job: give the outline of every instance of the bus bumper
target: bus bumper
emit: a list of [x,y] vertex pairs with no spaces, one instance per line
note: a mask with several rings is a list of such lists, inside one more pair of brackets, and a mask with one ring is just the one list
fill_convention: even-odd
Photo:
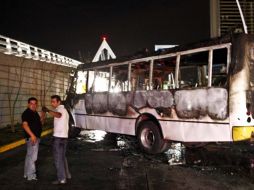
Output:
[[233,137],[233,141],[241,141],[248,140],[254,138],[254,126],[234,126],[232,130],[234,131],[232,131]]

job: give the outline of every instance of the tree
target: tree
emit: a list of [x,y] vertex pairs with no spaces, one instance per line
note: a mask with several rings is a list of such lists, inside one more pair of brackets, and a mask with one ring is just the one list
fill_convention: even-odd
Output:
[[[21,63],[16,67],[10,67],[12,66],[8,65],[8,75],[7,82],[8,80],[7,89],[8,104],[9,110],[9,115],[11,127],[11,130],[14,134],[15,130],[15,123],[14,125],[15,119],[15,112],[16,104],[18,100],[23,82],[24,74],[24,67],[23,67],[25,60],[25,58],[22,58]],[[13,74],[15,74],[12,79],[12,70],[13,68],[14,72]],[[15,84],[19,85],[18,86],[16,92],[15,89],[16,89]],[[11,82],[14,82],[14,85],[11,85]]]
[[[44,64],[47,64],[45,63],[42,64],[41,79],[41,106],[46,106],[46,97],[48,94],[49,90],[50,90],[55,79],[57,75],[57,72],[59,68],[59,65],[51,65],[51,67],[55,67],[51,70],[48,70],[45,68],[49,66]],[[48,76],[45,76],[45,72],[48,71],[49,75]],[[47,81],[47,77],[48,77],[49,81]]]

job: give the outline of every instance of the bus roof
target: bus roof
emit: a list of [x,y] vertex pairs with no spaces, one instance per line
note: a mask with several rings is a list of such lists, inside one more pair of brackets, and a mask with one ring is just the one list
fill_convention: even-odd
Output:
[[173,48],[166,49],[162,51],[150,52],[139,52],[133,55],[120,57],[116,59],[106,60],[107,61],[92,62],[81,64],[77,67],[77,70],[86,70],[91,69],[97,67],[106,67],[112,64],[120,64],[124,62],[138,62],[147,61],[150,59],[152,59],[157,56],[165,55],[187,50],[200,48],[223,44],[231,42],[232,36],[233,35],[225,35],[225,36],[197,42],[198,43],[193,43],[185,45],[180,45]]

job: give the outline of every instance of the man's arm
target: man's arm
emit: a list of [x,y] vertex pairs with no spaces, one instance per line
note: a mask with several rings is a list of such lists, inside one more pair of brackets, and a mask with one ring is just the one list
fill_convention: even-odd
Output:
[[22,124],[23,129],[28,133],[31,139],[33,145],[34,144],[35,144],[37,140],[36,136],[34,135],[29,126],[27,122],[25,120]]
[[54,117],[59,118],[63,115],[59,112],[57,112],[50,110],[47,112]]
[[63,115],[59,112],[57,112],[50,110],[46,107],[42,107],[42,111],[46,113],[47,112],[54,117],[59,118]]

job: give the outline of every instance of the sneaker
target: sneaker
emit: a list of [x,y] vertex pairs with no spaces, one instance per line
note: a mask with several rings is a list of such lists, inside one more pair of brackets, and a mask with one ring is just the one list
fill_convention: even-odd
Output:
[[36,177],[28,178],[27,176],[27,180],[30,181],[37,181],[38,179]]
[[61,181],[57,180],[52,182],[53,185],[57,185],[66,184],[67,183],[65,179],[63,180],[59,180]]

